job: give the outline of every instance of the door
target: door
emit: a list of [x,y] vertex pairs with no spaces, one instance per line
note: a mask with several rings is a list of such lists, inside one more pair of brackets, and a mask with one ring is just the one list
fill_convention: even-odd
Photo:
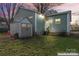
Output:
[[23,37],[28,37],[32,35],[32,31],[31,28],[32,28],[31,24],[22,24],[21,29],[22,38]]

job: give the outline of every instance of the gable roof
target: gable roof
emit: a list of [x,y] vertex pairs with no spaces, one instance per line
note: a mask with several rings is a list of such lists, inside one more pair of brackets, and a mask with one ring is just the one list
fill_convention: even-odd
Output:
[[27,11],[26,10],[31,12],[38,13],[38,12],[28,9],[21,7],[19,7],[15,15],[16,16],[19,12],[21,10]]
[[71,15],[71,11],[63,11],[65,12],[60,12],[49,15],[48,16],[60,15],[64,13],[67,14],[65,13],[70,13]]
[[13,21],[16,23],[30,23],[31,25],[31,22],[26,18],[22,18],[18,20]]

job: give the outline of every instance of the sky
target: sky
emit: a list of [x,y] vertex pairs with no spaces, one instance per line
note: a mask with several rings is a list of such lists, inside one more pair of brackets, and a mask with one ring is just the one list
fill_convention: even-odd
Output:
[[61,11],[71,10],[73,14],[74,13],[79,11],[79,3],[64,3],[66,4],[62,4],[59,6],[54,7],[56,10]]
[[[72,24],[78,23],[79,25],[79,3],[65,3],[58,6],[52,7],[49,9],[54,9],[58,11],[59,12],[68,11],[66,10],[71,10],[72,14],[72,20],[71,24]],[[26,4],[27,3],[23,4],[25,8],[30,9],[36,9],[32,3],[28,3]],[[0,12],[0,16],[2,16],[3,15],[1,9]],[[6,11],[5,7],[4,10]],[[17,11],[17,6],[16,9]],[[6,14],[7,16],[7,11]]]
[[[53,9],[57,10],[59,12],[70,10],[71,10],[72,14],[72,20],[71,24],[73,24],[77,23],[79,26],[79,3],[65,3],[59,6],[53,7]],[[52,9],[52,8],[51,7],[51,9]]]
[[[32,3],[25,3],[23,4],[24,8],[34,10],[36,9]],[[15,14],[17,12],[18,8],[18,6],[22,4],[21,2],[21,4],[17,4],[15,10]],[[7,9],[5,7],[4,9],[6,16],[7,18],[8,16]],[[11,11],[10,16],[11,18],[12,16],[11,17],[12,12],[12,8],[13,10],[12,5],[11,3],[11,8],[10,13]],[[0,8],[0,16],[3,17],[3,14]]]

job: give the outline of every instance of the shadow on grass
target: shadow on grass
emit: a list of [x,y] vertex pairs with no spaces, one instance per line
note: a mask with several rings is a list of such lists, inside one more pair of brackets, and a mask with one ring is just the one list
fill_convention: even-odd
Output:
[[35,36],[30,38],[22,39],[16,39],[14,43],[13,40],[9,39],[5,39],[5,42],[4,39],[2,43],[0,43],[0,49],[3,48],[1,49],[6,49],[4,50],[0,50],[0,56],[1,55],[14,55],[21,56],[19,55],[24,56],[50,56],[57,55],[58,52],[66,52],[67,49],[76,49],[77,53],[79,50],[79,39],[78,41],[79,37],[69,36],[51,36],[44,35],[40,36]]
[[[29,55],[38,55],[43,56],[48,55],[52,55],[56,54],[55,51],[52,50],[54,45],[53,43],[55,39],[51,39],[53,38],[50,36],[36,36],[26,39],[17,39],[19,40],[22,45],[23,43],[23,47],[25,47],[26,51],[29,51],[27,52],[28,54]],[[23,50],[24,50],[25,49],[23,49]]]
[[73,52],[77,53],[75,52],[79,53],[79,45],[78,47],[79,43],[79,38],[78,40],[79,37],[77,36],[73,36],[75,35],[71,36],[73,35],[69,36],[62,37],[60,35],[57,39],[59,40],[56,41],[55,48],[57,48],[57,52],[61,53],[61,52],[65,53],[68,52],[75,53]]
[[[38,55],[42,56],[46,56],[49,55],[49,56],[53,55],[57,55],[58,52],[71,52],[66,50],[68,49],[72,49],[71,50],[75,49],[76,51],[75,52],[78,52],[79,50],[79,45],[78,47],[79,43],[78,37],[72,36],[35,36],[30,38],[24,39],[18,39],[20,42],[22,46],[23,44],[22,48],[23,46],[22,51],[23,51],[27,52],[27,56],[28,55],[37,55],[38,57]],[[22,54],[20,52],[21,55],[25,55],[26,53]],[[73,52],[75,51],[71,51]],[[23,50],[23,48],[24,48],[24,49]]]

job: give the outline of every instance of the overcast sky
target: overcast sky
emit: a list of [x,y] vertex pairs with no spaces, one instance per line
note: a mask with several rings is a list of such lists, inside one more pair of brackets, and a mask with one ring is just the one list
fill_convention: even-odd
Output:
[[[71,10],[72,14],[72,23],[75,23],[77,20],[79,24],[79,3],[65,3],[63,4],[62,4],[58,6],[52,7],[51,10],[52,8],[58,11],[59,12],[70,10]],[[31,9],[35,9],[34,5],[31,3],[27,3],[29,4],[22,4],[26,7],[24,8]],[[2,16],[2,11],[0,9],[0,16]],[[5,11],[6,11],[6,10],[5,9]],[[6,14],[7,16],[7,13]]]
[[74,13],[75,13],[79,12],[79,3],[64,3],[66,4],[62,4],[59,6],[54,7],[54,9],[59,10],[57,11],[62,11],[71,10],[73,14]]
[[79,25],[79,3],[65,3],[59,6],[53,7],[53,9],[57,10],[59,12],[70,10],[71,10],[72,14],[72,24],[76,23],[76,21]]

